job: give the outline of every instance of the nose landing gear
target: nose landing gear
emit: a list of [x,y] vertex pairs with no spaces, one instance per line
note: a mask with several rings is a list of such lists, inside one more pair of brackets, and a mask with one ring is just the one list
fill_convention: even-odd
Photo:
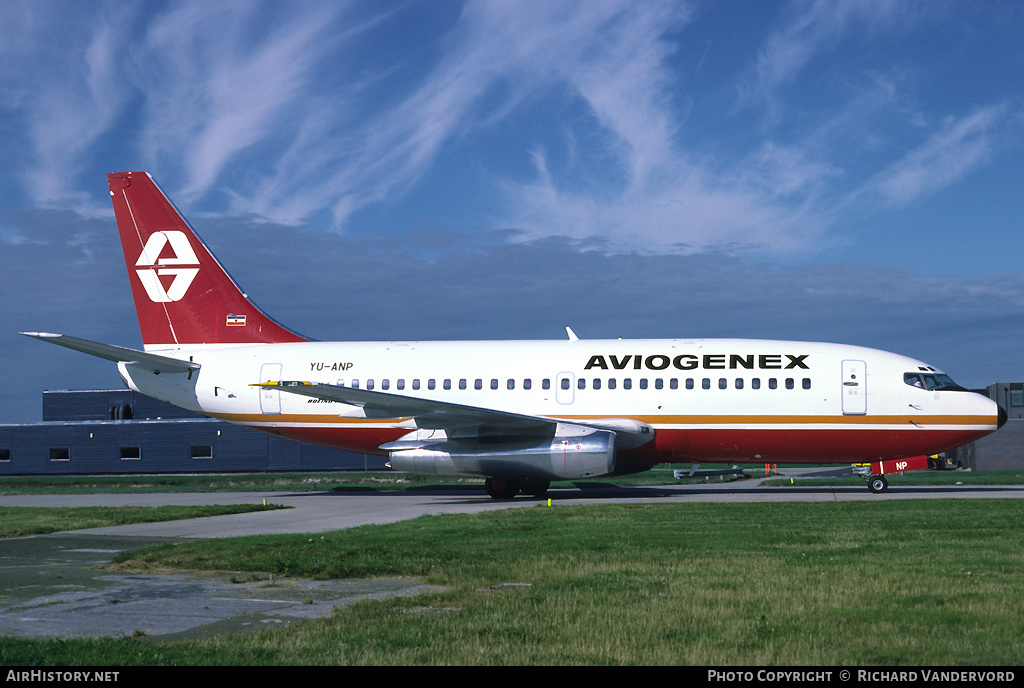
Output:
[[868,488],[873,493],[884,493],[888,487],[888,482],[884,475],[871,475],[868,481]]

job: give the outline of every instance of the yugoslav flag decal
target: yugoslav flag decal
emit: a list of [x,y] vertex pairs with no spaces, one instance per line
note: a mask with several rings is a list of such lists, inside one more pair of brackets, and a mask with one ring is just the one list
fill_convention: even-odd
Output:
[[[199,271],[199,261],[184,232],[175,230],[154,232],[150,235],[136,263],[137,273],[150,299],[158,303],[174,302],[182,299]],[[169,243],[173,255],[165,257],[160,256]],[[166,276],[174,277],[167,288],[160,278]]]

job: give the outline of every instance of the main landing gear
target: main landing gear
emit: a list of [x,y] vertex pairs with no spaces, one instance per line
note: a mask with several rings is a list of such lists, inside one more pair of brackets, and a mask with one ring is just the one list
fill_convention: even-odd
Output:
[[546,493],[550,486],[550,481],[527,479],[517,481],[500,478],[486,478],[485,483],[485,488],[489,496],[495,499],[504,500],[511,500],[520,492],[535,497],[539,497]]

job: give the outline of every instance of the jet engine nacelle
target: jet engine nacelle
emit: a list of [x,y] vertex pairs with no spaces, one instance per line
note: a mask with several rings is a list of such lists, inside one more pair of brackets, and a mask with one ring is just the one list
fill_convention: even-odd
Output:
[[498,477],[514,480],[529,479],[546,481],[594,477],[613,473],[615,466],[615,432],[577,428],[586,434],[552,437],[532,442],[509,442],[507,438],[489,442],[487,437],[452,439],[420,447],[391,451],[389,464],[393,470],[423,474]]

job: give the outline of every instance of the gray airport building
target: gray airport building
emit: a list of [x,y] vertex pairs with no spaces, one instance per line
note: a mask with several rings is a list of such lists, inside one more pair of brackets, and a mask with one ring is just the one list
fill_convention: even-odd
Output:
[[[43,422],[31,424],[0,424],[0,475],[267,472],[342,470],[385,470],[386,457],[359,454],[302,443],[206,417],[125,389],[121,390],[44,391],[43,396]],[[998,469],[1024,469],[1024,383],[998,383],[980,391],[996,401],[1007,411],[1008,421],[999,431],[981,440],[946,453],[947,466],[981,470]]]
[[359,454],[307,444],[209,418],[126,389],[116,390],[47,391],[43,393],[43,420],[40,424],[0,424],[0,475],[243,472],[335,470],[384,470],[386,457]]

